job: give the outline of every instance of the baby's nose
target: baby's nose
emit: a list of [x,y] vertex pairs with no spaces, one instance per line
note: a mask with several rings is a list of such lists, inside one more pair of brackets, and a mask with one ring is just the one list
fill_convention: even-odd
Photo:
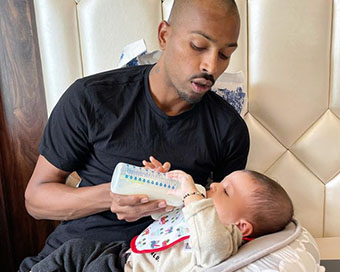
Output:
[[216,189],[216,183],[211,183],[210,186],[210,190],[215,191]]

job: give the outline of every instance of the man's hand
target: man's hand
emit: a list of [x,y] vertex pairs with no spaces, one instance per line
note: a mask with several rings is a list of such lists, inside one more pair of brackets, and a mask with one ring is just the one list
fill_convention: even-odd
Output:
[[[126,195],[116,194],[111,192],[110,194],[112,199],[111,206],[111,212],[116,213],[118,220],[124,220],[128,222],[132,222],[137,220],[143,217],[148,216],[155,213],[161,213],[170,211],[174,208],[167,205],[166,200],[157,200],[149,201],[148,196],[146,195]],[[165,162],[164,165],[152,156],[150,156],[149,159],[150,161],[143,160],[143,164],[145,168],[152,169],[156,171],[164,173],[168,172],[171,166],[169,162]]]
[[128,222],[132,222],[137,220],[143,217],[148,216],[154,213],[166,212],[172,210],[172,208],[167,206],[166,201],[162,200],[156,200],[150,201],[146,195],[125,195],[115,194],[111,192],[112,203],[111,204],[111,212],[116,213],[118,220],[124,220]]
[[170,162],[166,162],[163,164],[156,159],[152,156],[149,157],[150,162],[143,160],[142,162],[145,167],[146,168],[155,170],[159,172],[165,173],[169,171],[171,166]]

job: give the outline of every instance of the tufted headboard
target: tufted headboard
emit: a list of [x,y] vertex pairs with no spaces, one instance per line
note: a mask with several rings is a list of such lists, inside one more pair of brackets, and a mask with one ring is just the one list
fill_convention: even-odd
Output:
[[[244,118],[250,131],[251,139],[251,147],[247,168],[262,172],[272,177],[282,184],[292,198],[296,209],[296,218],[317,238],[322,258],[340,258],[340,215],[340,119],[340,0],[237,0],[242,22],[239,47],[233,56],[228,71],[235,72],[242,70],[246,76],[246,88],[248,92],[248,111]],[[34,1],[47,104],[49,113],[65,89],[78,78],[117,67],[120,54],[125,45],[143,38],[149,51],[158,50],[157,31],[159,22],[168,17],[172,4],[172,0],[102,0],[36,0]]]

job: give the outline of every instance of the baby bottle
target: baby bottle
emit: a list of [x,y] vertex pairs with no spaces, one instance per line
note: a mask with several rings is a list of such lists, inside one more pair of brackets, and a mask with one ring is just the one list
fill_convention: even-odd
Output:
[[[132,194],[147,194],[150,200],[162,199],[166,200],[168,205],[178,207],[183,205],[182,199],[177,196],[166,193],[170,190],[174,190],[180,187],[180,183],[176,180],[167,178],[165,173],[162,173],[154,170],[136,166],[121,162],[117,164],[117,165],[112,176],[111,185],[111,191],[114,193],[127,195]],[[201,193],[205,194],[205,190],[204,187],[198,184],[195,184],[197,188]]]

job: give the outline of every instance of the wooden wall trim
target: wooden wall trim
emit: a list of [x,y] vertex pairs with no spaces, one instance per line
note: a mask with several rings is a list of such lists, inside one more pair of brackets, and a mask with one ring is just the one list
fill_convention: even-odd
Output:
[[[5,158],[5,147],[8,141],[6,128],[5,121],[2,115],[0,114],[0,233],[4,235],[1,236],[0,251],[0,263],[2,268],[3,266],[4,271],[14,271],[14,263],[12,258],[8,258],[13,250],[12,245],[9,238],[11,230],[8,224],[9,214],[9,210],[6,204],[7,202],[7,196],[4,191],[2,184],[5,184],[5,174],[4,176],[5,171],[4,167],[3,162]],[[0,96],[0,112],[3,112],[1,95]],[[0,93],[1,94],[1,89]]]
[[[0,123],[1,127],[0,140],[1,155],[0,160],[1,173],[0,182],[1,209],[0,214],[1,225],[5,226],[7,246],[0,246],[1,271],[16,271],[17,267],[24,257],[37,254],[43,245],[46,237],[54,228],[57,222],[49,221],[36,221],[26,213],[24,202],[24,192],[28,181],[31,175],[38,156],[38,146],[47,118],[46,106],[35,22],[33,0],[0,0],[0,109]],[[2,261],[14,260],[12,266],[5,270]]]

